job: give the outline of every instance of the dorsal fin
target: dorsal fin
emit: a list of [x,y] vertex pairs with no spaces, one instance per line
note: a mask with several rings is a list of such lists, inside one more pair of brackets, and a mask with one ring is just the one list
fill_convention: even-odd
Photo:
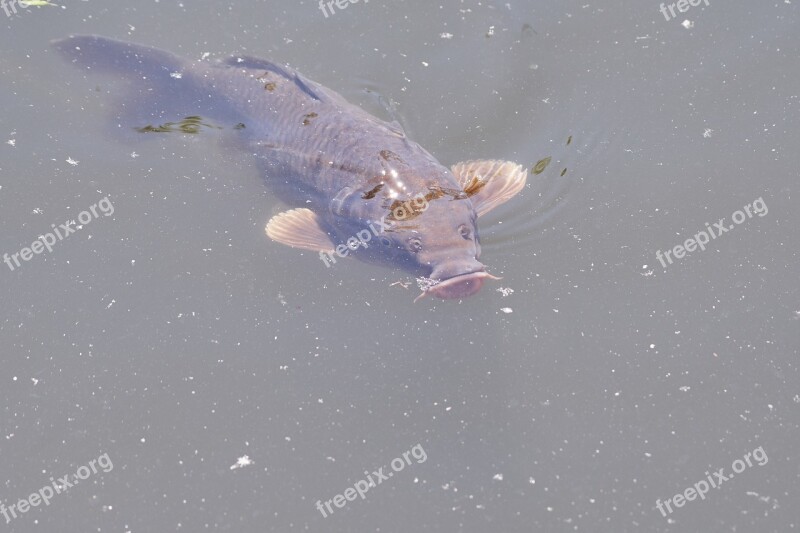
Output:
[[245,55],[234,55],[221,61],[222,64],[240,68],[254,69],[256,70],[261,69],[272,72],[294,83],[305,93],[310,97],[318,101],[324,100],[318,92],[311,88],[311,83],[305,79],[299,73],[288,67],[283,67],[269,60]]

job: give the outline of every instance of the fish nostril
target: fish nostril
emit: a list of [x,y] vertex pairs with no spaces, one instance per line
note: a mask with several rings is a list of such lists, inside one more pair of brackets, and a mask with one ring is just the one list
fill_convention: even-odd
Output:
[[458,229],[461,236],[466,240],[470,240],[471,238],[471,232],[469,228],[465,225],[461,224]]

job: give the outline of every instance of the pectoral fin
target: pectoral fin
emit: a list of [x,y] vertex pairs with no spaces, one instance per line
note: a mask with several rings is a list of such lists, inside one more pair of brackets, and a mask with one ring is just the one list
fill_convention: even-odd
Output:
[[510,199],[523,189],[528,175],[525,168],[513,162],[494,160],[478,160],[454,164],[451,169],[462,189],[471,199],[478,215],[481,216]]
[[322,221],[313,211],[305,208],[298,208],[283,212],[271,218],[265,229],[267,236],[273,240],[292,247],[315,251],[334,252],[335,245],[328,234]]

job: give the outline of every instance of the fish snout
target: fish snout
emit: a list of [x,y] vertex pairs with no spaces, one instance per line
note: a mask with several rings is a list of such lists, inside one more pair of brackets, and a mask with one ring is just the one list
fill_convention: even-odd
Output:
[[444,299],[466,298],[480,291],[486,279],[502,279],[485,272],[485,266],[475,260],[474,264],[464,265],[451,265],[435,268],[430,277],[441,281],[424,291],[415,301],[420,299],[429,294]]

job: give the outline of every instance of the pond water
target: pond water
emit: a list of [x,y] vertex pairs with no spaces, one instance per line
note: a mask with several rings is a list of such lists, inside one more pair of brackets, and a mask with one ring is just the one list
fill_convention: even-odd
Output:
[[[0,263],[0,504],[17,507],[0,517],[7,531],[127,532],[172,531],[466,532],[798,531],[800,485],[800,323],[797,190],[800,96],[798,3],[704,2],[668,17],[657,2],[523,0],[369,1],[320,7],[314,2],[55,1],[59,6],[18,6],[0,13],[0,254],[14,254],[71,219],[73,232],[14,268]],[[114,77],[88,74],[67,64],[48,44],[71,34],[96,34],[153,46],[193,59],[246,54],[285,63],[384,120],[397,119],[411,137],[447,165],[471,159],[507,159],[537,171],[520,194],[480,219],[482,261],[501,278],[464,300],[414,301],[417,281],[407,273],[351,260],[326,269],[316,254],[281,246],[264,236],[264,223],[287,207],[265,185],[255,160],[232,148],[211,128],[196,134],[141,134],[114,119],[125,84]]]

